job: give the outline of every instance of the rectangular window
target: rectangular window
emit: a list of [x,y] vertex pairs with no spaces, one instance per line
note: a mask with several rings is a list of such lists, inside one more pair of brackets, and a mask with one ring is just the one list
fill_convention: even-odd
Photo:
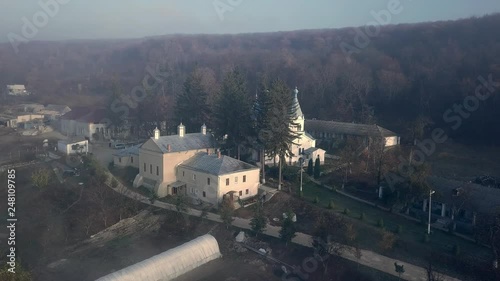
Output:
[[150,174],[153,174],[152,169],[152,164],[150,164]]
[[243,182],[246,182],[246,175],[244,175],[243,178]]
[[207,185],[210,185],[210,178],[207,178]]
[[156,169],[156,175],[159,176],[159,166],[157,166]]
[[238,182],[238,177],[235,177],[235,184],[239,183]]
[[196,174],[193,174],[193,180],[196,180]]
[[121,157],[119,157],[119,163],[123,162],[122,161]]
[[206,197],[206,193],[207,192],[203,191],[203,197]]
[[249,189],[246,189],[246,190],[245,194],[248,195],[249,193]]
[[145,173],[146,171],[146,163],[144,163],[144,168],[143,169]]
[[131,158],[131,163],[133,163],[134,159],[132,155]]
[[226,181],[226,186],[230,185],[229,184],[229,178],[227,178]]
[[240,189],[239,194],[240,197],[241,195],[242,197],[243,193]]
[[182,176],[185,177],[185,171],[182,171]]

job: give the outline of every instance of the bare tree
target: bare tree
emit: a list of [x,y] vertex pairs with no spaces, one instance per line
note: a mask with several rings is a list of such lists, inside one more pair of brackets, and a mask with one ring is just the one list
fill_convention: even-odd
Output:
[[51,177],[51,171],[50,171],[47,169],[38,169],[33,172],[31,178],[33,185],[41,189],[47,187]]
[[341,256],[346,249],[345,245],[349,243],[353,239],[349,239],[346,234],[347,223],[343,219],[332,214],[322,214],[317,218],[315,229],[313,236],[313,247],[318,260],[321,261],[324,269],[324,274],[327,274],[328,265],[332,254],[339,256]]
[[344,147],[340,150],[340,156],[342,163],[342,167],[344,171],[343,188],[346,183],[348,179],[348,174],[352,172],[352,166],[354,162],[358,159],[363,147],[362,142],[361,144],[360,139],[352,136],[348,136],[345,141]]
[[359,245],[357,242],[355,245],[354,251],[354,255],[356,258],[358,262],[357,263],[357,267],[359,270],[360,259],[361,261],[362,256],[362,252],[360,248],[359,249]]
[[430,260],[426,269],[427,273],[427,281],[445,281],[445,279],[442,274],[438,273],[433,270],[432,262]]

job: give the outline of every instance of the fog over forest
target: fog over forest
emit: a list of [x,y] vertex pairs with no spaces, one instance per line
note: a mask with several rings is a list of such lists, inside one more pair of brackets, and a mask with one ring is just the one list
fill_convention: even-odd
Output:
[[[0,44],[0,84],[23,83],[36,94],[36,99],[43,103],[56,102],[63,99],[73,106],[92,103],[98,100],[105,106],[117,84],[126,94],[139,85],[147,73],[156,68],[163,87],[155,88],[156,94],[167,95],[169,106],[173,106],[175,96],[180,91],[187,76],[195,69],[202,76],[205,89],[211,97],[217,93],[225,73],[236,66],[246,75],[250,95],[255,95],[259,82],[263,77],[282,78],[290,88],[298,87],[301,106],[307,118],[378,124],[405,135],[409,124],[419,118],[431,120],[434,127],[442,127],[451,137],[464,142],[491,145],[500,143],[500,98],[495,88],[499,88],[500,74],[500,33],[496,32],[500,22],[500,15],[496,15],[453,21],[383,26],[377,36],[367,36],[364,28],[353,28],[231,35],[172,35],[138,39],[116,40],[89,40],[50,42],[35,41],[19,45],[19,55],[13,55],[11,43]],[[477,98],[476,88],[481,87],[482,99]],[[490,79],[497,82],[487,83]]]

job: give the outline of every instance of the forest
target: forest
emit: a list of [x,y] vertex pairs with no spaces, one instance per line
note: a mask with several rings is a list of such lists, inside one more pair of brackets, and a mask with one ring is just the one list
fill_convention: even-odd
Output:
[[[150,114],[174,116],[175,99],[184,89],[185,80],[195,71],[207,95],[206,103],[217,100],[225,75],[237,67],[245,78],[248,97],[254,97],[262,80],[268,78],[283,80],[290,89],[297,86],[302,109],[307,118],[376,124],[397,132],[411,140],[409,126],[417,120],[426,120],[427,124],[442,128],[452,138],[468,144],[489,145],[500,145],[500,99],[498,92],[500,76],[500,13],[483,17],[449,21],[383,26],[377,36],[370,37],[369,43],[348,56],[342,46],[355,44],[356,28],[331,29],[230,35],[169,35],[137,39],[111,40],[87,40],[52,42],[33,41],[19,46],[19,53],[15,54],[10,43],[0,44],[0,84],[26,84],[28,89],[34,93],[35,100],[42,103],[59,103],[63,100],[71,106],[100,104],[106,107],[116,95],[128,95],[148,77],[159,82],[159,86],[148,91],[151,97],[131,109],[140,109]],[[489,94],[483,99],[475,99],[476,88],[481,85]],[[149,109],[163,106],[161,111]],[[485,80],[494,82],[485,87]]]

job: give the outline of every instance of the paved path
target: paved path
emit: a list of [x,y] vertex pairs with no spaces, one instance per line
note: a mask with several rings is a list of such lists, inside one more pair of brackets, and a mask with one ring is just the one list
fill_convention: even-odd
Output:
[[[355,256],[355,250],[351,247],[347,247],[342,256],[344,258],[398,277],[395,271],[394,263],[397,260],[366,250],[361,250],[362,255],[359,261]],[[152,205],[148,198],[138,193],[132,191],[120,184],[114,190],[128,197],[146,204],[169,210],[176,211],[175,205],[156,200]],[[399,261],[396,262],[399,264],[403,264],[405,271],[401,278],[405,280],[414,281],[427,281],[427,271],[421,267]],[[308,247],[312,247],[312,236],[302,233],[296,233],[296,237],[292,241],[293,243]],[[251,229],[249,219],[235,217],[232,225],[242,229]],[[268,225],[264,233],[266,235],[279,238],[279,233],[280,227]],[[218,214],[211,213],[207,213],[206,219],[217,222],[222,222]],[[189,208],[183,213],[193,216],[201,216],[201,211]],[[461,280],[443,275],[445,281],[459,281]],[[113,176],[109,173],[109,182]]]

